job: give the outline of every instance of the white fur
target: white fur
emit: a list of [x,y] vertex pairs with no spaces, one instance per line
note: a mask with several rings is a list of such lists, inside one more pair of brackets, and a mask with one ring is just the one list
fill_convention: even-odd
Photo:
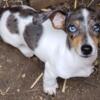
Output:
[[67,48],[66,43],[67,34],[62,30],[58,30],[53,28],[50,20],[47,20],[47,21],[43,23],[44,31],[43,30],[43,35],[39,42],[38,46],[35,51],[35,55],[40,58],[44,63],[45,61],[45,68],[44,77],[44,81],[43,85],[44,87],[44,91],[47,93],[52,94],[56,93],[56,89],[58,86],[56,79],[58,76],[63,78],[66,79],[73,77],[86,77],[90,75],[93,71],[93,67],[92,64],[93,62],[96,58],[97,54],[87,59],[88,58],[82,58],[73,50],[75,49],[70,50]]
[[84,20],[84,25],[87,31],[88,31],[88,21],[89,13],[86,9],[82,9],[82,13]]

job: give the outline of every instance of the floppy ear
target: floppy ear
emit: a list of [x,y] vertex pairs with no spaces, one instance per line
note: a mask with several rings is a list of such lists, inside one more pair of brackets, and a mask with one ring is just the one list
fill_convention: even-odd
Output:
[[65,21],[65,15],[60,12],[56,12],[56,13],[51,20],[54,28],[59,29],[64,29]]

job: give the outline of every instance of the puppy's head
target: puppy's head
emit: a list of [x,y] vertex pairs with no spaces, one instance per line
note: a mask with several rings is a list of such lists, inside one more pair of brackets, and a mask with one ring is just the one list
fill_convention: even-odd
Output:
[[53,26],[58,29],[63,29],[68,35],[67,42],[67,46],[68,44],[69,49],[74,49],[74,50],[79,56],[84,57],[89,57],[93,56],[97,54],[98,43],[100,32],[100,18],[98,14],[94,10],[86,8],[83,8],[73,11],[67,13],[67,15],[65,15],[61,13],[57,13],[53,19]]

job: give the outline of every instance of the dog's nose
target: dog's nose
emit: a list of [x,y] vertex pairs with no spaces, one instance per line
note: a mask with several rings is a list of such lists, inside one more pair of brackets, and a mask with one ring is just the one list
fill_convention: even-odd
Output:
[[90,45],[86,44],[81,47],[81,50],[84,56],[85,54],[86,56],[91,54],[92,52],[92,46]]

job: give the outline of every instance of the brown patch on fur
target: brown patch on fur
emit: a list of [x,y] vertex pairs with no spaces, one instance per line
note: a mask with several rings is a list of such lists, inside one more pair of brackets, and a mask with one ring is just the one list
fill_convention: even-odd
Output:
[[80,27],[80,21],[79,20],[75,20],[74,23],[77,27]]
[[96,38],[98,37],[94,36],[92,37],[94,42],[97,47],[99,42],[99,39]]
[[71,40],[72,46],[72,47],[76,48],[80,45],[78,44],[81,44],[83,39],[82,35],[78,35],[78,36],[74,38]]

